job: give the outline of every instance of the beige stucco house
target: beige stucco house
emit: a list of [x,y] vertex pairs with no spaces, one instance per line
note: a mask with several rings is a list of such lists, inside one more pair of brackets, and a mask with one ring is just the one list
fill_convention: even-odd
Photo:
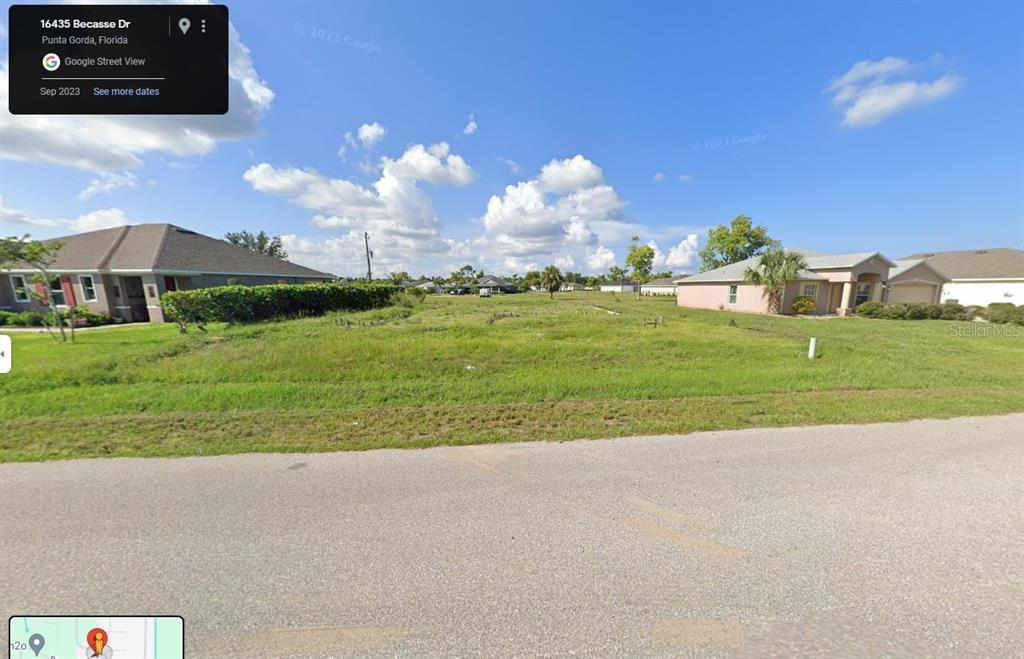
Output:
[[160,299],[163,292],[219,286],[234,283],[246,285],[321,282],[333,281],[333,275],[262,254],[170,224],[140,224],[88,232],[55,239],[63,244],[51,268],[55,278],[48,287],[31,281],[37,271],[14,264],[0,264],[0,308],[18,311],[39,309],[41,303],[30,296],[30,288],[53,299],[59,308],[78,306],[130,322],[160,322],[164,320]]
[[[793,314],[792,305],[796,297],[806,296],[815,299],[814,315],[850,315],[858,304],[871,300],[881,302],[890,270],[897,264],[878,252],[832,255],[798,249],[807,263],[807,269],[800,271],[797,278],[786,283],[782,297],[782,313]],[[757,265],[758,257],[749,259],[694,275],[677,282],[677,305],[684,307],[730,310],[759,313],[768,313],[768,304],[763,288],[746,283],[744,277],[746,270]]]

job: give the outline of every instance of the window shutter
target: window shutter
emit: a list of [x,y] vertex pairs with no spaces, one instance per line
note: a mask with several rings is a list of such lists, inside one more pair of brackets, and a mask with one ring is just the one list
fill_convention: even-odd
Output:
[[76,306],[76,300],[70,277],[66,275],[62,275],[60,278],[61,286],[65,296],[65,301],[68,306]]

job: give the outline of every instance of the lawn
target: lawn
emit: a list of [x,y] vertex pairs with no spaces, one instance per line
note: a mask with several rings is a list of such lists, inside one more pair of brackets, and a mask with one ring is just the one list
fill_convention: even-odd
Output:
[[[882,421],[1024,411],[1024,338],[1013,334],[962,336],[953,331],[967,322],[768,317],[676,308],[671,298],[644,298],[602,293],[530,294],[490,297],[429,297],[420,305],[248,326],[219,326],[181,336],[171,324],[81,331],[75,344],[60,345],[44,334],[13,333],[14,371],[0,377],[0,462],[103,456],[199,455],[261,451],[321,451],[552,439],[556,440],[766,426]],[[810,336],[818,337],[819,359],[805,358]],[[643,323],[658,315],[665,320],[659,327]]]

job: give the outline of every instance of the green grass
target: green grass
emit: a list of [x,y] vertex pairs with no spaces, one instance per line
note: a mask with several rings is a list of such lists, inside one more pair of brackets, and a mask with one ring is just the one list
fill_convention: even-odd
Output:
[[[242,327],[219,326],[181,336],[172,324],[80,332],[76,344],[60,345],[44,334],[13,333],[14,372],[0,377],[0,461],[109,456],[193,455],[261,451],[318,451],[549,439],[566,439],[765,426],[879,421],[1024,411],[1024,336],[955,336],[953,322],[769,317],[675,308],[672,298],[635,299],[601,293],[547,295],[531,294],[490,298],[429,297],[422,305]],[[808,337],[818,337],[819,359],[806,359]],[[642,323],[663,315],[663,327]]]

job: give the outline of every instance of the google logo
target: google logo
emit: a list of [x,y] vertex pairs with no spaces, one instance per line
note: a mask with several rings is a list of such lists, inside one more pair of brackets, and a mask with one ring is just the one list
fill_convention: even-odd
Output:
[[42,61],[43,68],[50,72],[55,71],[60,67],[61,63],[60,57],[54,53],[49,53],[43,56]]

